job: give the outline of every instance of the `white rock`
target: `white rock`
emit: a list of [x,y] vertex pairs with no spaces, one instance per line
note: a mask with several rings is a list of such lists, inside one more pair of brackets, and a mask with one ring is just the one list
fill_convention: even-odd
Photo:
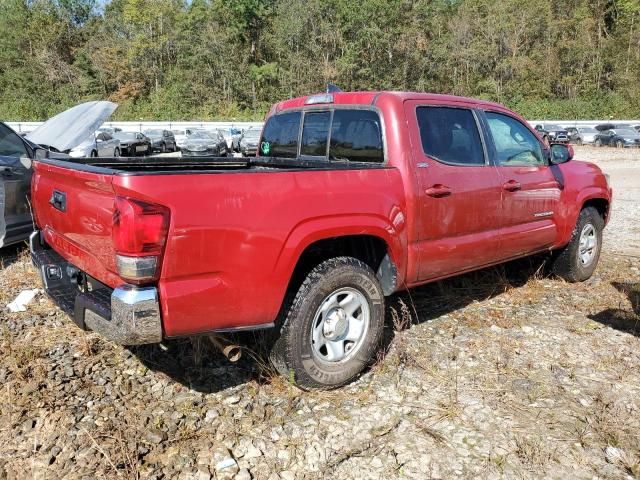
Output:
[[613,464],[621,461],[624,455],[624,451],[616,447],[608,446],[605,450],[605,457],[608,462]]

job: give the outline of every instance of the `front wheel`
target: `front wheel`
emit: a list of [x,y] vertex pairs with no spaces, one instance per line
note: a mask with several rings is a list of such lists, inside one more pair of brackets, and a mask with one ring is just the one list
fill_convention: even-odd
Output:
[[594,143],[595,147],[600,147],[602,146],[602,142],[601,139],[596,139],[596,141]]
[[598,211],[592,207],[587,207],[581,211],[569,244],[555,254],[552,267],[554,273],[560,277],[570,282],[578,282],[590,279],[598,263],[602,244],[602,233],[604,226],[604,220]]
[[619,140],[615,142],[617,143],[615,144],[617,148],[624,148],[624,144],[623,141]]
[[341,386],[356,378],[371,361],[380,344],[384,323],[384,295],[372,269],[360,260],[350,257],[336,257],[320,264],[309,273],[290,304],[284,308],[280,334],[271,351],[271,360],[278,371],[302,388],[317,389],[328,389]]
[[118,157],[120,157],[120,153],[121,153],[119,148],[116,148],[114,151],[113,156],[117,158]]

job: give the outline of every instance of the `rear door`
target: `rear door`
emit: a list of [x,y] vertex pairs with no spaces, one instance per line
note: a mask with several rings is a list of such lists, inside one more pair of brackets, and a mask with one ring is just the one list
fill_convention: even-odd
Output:
[[496,170],[488,160],[476,113],[471,108],[433,105],[424,104],[419,101],[407,101],[405,107],[414,155],[414,167],[419,183],[420,217],[417,222],[419,262],[418,281],[442,277],[496,262],[500,258],[498,233],[501,203],[500,178]]
[[32,171],[29,151],[20,136],[4,125],[0,123],[0,246],[9,244],[24,239],[33,230],[29,202],[29,194]]
[[507,258],[520,256],[549,247],[555,242],[557,231],[555,216],[559,206],[560,194],[560,186],[545,158],[542,144],[529,128],[518,119],[505,113],[486,111],[484,115],[487,127],[489,150],[500,176],[503,214],[501,219],[503,224],[501,250]]

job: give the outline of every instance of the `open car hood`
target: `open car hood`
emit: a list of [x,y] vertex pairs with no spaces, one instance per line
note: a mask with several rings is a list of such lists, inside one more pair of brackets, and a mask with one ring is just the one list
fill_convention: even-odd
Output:
[[91,136],[117,108],[117,104],[107,101],[92,101],[77,105],[49,119],[26,137],[30,141],[45,147],[52,147],[61,152],[74,148]]

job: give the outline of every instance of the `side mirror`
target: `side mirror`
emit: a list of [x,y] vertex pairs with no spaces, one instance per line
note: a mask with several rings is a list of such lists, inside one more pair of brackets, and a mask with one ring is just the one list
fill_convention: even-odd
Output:
[[41,148],[37,148],[35,149],[34,150],[34,155],[35,159],[39,160],[43,160],[47,158],[49,158],[49,151],[45,149]]
[[574,153],[573,149],[570,145],[558,144],[552,144],[550,148],[550,161],[552,165],[557,165],[565,163],[569,161],[574,157]]

